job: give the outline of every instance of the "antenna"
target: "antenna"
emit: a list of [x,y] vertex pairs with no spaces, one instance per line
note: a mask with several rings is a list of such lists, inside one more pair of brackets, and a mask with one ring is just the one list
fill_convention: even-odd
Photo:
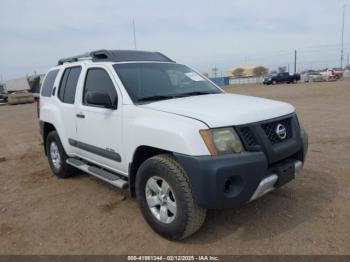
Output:
[[342,24],[341,42],[341,51],[340,66],[342,70],[343,68],[343,62],[344,56],[343,58],[344,49],[343,51],[344,45],[344,25],[345,15],[345,11],[346,5],[344,5],[343,8]]
[[134,43],[134,49],[137,50],[136,37],[135,22],[133,18],[133,29]]

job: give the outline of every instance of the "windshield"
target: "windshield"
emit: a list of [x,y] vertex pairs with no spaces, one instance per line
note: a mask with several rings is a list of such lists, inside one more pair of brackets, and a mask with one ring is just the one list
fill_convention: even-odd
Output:
[[115,64],[114,68],[134,103],[135,102],[139,102],[160,100],[195,95],[200,95],[220,93],[222,92],[220,89],[189,68],[181,64],[165,63],[126,63],[124,64]]

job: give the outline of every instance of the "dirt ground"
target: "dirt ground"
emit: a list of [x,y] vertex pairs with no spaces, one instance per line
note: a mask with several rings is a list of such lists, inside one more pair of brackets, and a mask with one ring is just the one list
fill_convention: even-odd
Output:
[[174,242],[163,239],[153,232],[143,219],[135,201],[124,192],[85,174],[81,174],[69,179],[56,179],[51,172],[40,141],[35,105],[0,106],[0,156],[6,157],[6,161],[0,161],[0,254],[350,254],[350,89],[350,82],[335,82],[333,83],[322,83],[268,86],[254,85],[226,88],[228,92],[252,95],[287,101],[296,107],[302,123],[309,133],[310,141],[309,152],[305,168],[294,181],[282,188],[254,202],[235,209],[213,211],[209,211],[203,228],[190,238],[180,242]]

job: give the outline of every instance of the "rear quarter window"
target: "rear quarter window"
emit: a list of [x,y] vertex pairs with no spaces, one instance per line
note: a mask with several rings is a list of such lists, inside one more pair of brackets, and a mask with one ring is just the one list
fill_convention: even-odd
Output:
[[58,69],[54,70],[53,70],[49,72],[48,72],[43,83],[41,90],[41,95],[45,97],[50,97],[52,94],[53,86],[56,78],[59,71]]
[[81,70],[81,67],[71,67],[65,69],[60,85],[58,93],[58,96],[61,101],[65,103],[74,104],[75,98],[76,89],[80,74]]

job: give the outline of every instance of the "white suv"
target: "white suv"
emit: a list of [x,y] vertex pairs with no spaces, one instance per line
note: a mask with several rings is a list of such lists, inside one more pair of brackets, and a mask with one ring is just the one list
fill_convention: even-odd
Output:
[[129,190],[132,196],[136,197],[145,219],[156,232],[169,239],[182,239],[197,231],[205,221],[206,209],[229,208],[254,200],[268,192],[285,184],[294,178],[296,173],[302,168],[307,150],[307,134],[300,126],[293,106],[272,100],[226,93],[202,75],[187,66],[177,63],[158,52],[98,50],[87,54],[59,60],[59,64],[48,72],[43,83],[40,99],[40,128],[51,169],[57,177],[66,178],[81,170],[120,188]]

